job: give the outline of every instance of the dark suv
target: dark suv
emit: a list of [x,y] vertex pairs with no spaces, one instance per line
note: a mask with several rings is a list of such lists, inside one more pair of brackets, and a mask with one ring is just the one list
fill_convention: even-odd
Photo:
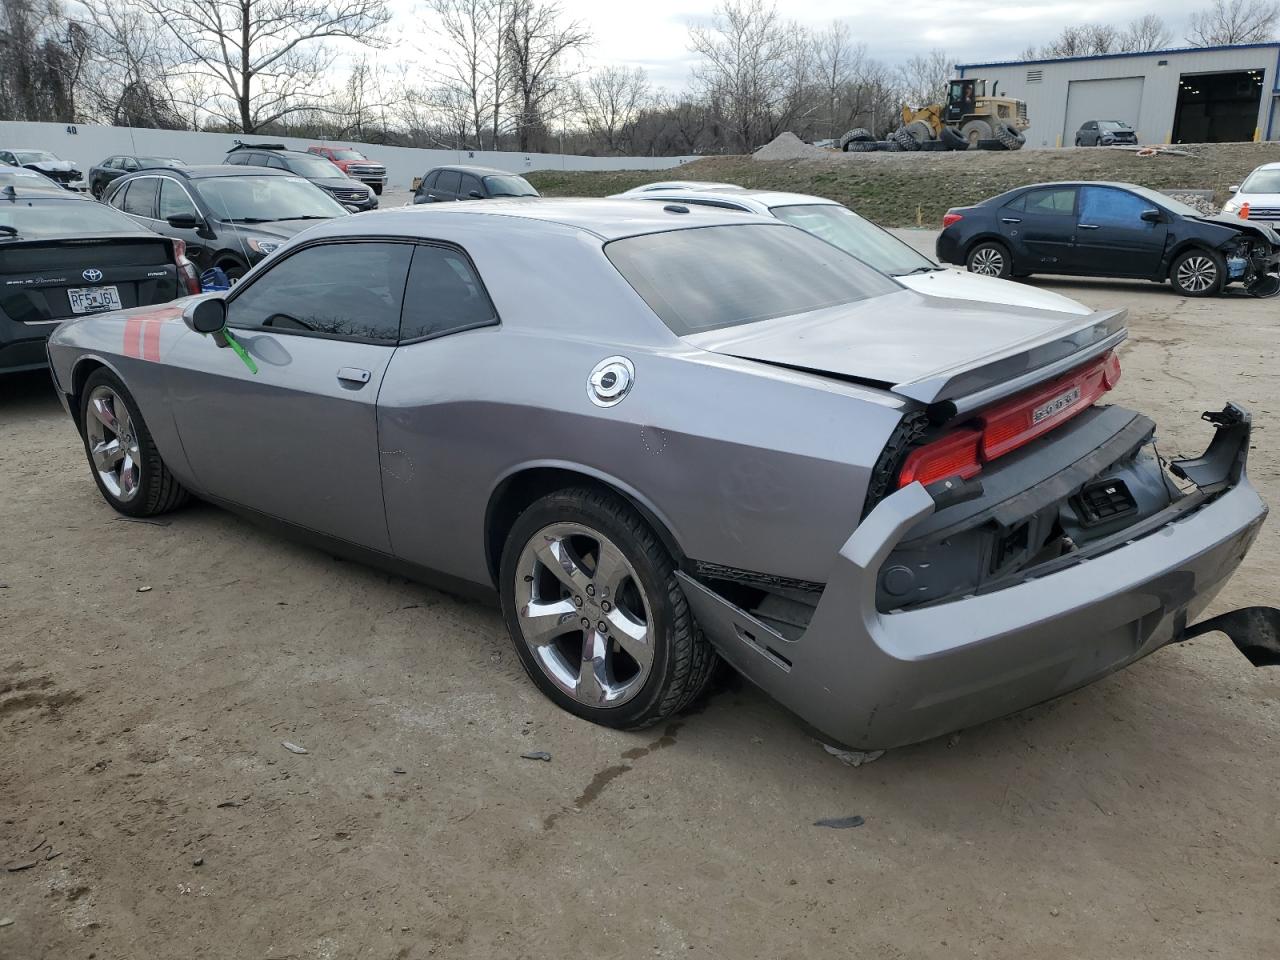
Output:
[[1075,146],[1095,146],[1121,144],[1138,144],[1137,135],[1135,130],[1123,121],[1107,120],[1091,120],[1085,122],[1075,134]]
[[371,188],[344,173],[327,159],[302,151],[291,150],[280,144],[247,144],[241,143],[232,148],[224,160],[225,164],[259,166],[283,171],[305,178],[354,210],[361,211],[376,209],[379,204],[377,196]]
[[523,178],[515,174],[495,169],[472,166],[440,166],[427,172],[416,187],[413,200],[414,204],[434,202],[519,197],[540,197],[539,193]]

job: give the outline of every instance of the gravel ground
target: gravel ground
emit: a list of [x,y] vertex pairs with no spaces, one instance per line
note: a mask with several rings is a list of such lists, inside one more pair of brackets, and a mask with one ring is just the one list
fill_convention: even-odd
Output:
[[[0,959],[85,958],[539,958],[548,956],[794,958],[841,955],[887,958],[1269,958],[1280,941],[1280,672],[1254,669],[1219,635],[1167,650],[1069,697],[850,769],[822,752],[787,714],[749,687],[726,681],[689,715],[648,733],[616,733],[572,720],[535,693],[509,647],[497,612],[288,543],[227,513],[200,504],[155,523],[122,522],[97,496],[76,437],[43,375],[3,380],[0,414],[7,495],[0,504],[0,857]],[[1229,397],[1251,405],[1258,422],[1251,475],[1267,499],[1280,503],[1276,300],[1186,301],[1150,284],[1077,281],[1045,284],[1096,306],[1129,305],[1133,324],[1117,398],[1159,420],[1163,452],[1199,452],[1209,433],[1197,416]],[[1211,611],[1279,599],[1280,535],[1272,522]],[[866,823],[843,831],[812,826],[815,819],[856,815]],[[531,749],[551,752],[551,763],[519,759]],[[928,250],[929,233],[908,237]]]

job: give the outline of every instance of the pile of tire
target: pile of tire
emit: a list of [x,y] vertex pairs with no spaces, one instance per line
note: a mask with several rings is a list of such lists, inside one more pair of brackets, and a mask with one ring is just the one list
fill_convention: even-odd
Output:
[[923,121],[913,121],[894,130],[885,141],[877,141],[869,130],[859,127],[849,131],[840,139],[841,149],[846,152],[936,152],[971,149],[988,150],[1018,150],[1025,144],[1025,137],[1020,131],[1003,124],[992,125],[982,120],[974,120],[967,123],[958,131],[948,127],[942,128],[939,138],[934,138],[931,127]]

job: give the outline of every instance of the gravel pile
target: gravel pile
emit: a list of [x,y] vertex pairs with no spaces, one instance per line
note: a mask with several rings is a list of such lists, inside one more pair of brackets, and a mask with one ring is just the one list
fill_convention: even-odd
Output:
[[821,159],[833,157],[833,151],[807,144],[791,132],[783,132],[770,142],[754,152],[753,159],[764,161],[794,160],[801,159]]
[[1199,211],[1202,215],[1211,216],[1220,212],[1220,208],[1205,197],[1195,194],[1186,194],[1170,193],[1169,196]]

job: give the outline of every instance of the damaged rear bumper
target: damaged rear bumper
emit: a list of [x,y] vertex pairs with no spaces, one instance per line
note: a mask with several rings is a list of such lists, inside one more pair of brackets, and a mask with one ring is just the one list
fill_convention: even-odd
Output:
[[932,492],[915,482],[881,501],[842,547],[808,628],[792,642],[691,577],[680,575],[696,619],[722,655],[740,671],[832,741],[860,749],[888,748],[916,742],[992,719],[1063,694],[1117,670],[1183,636],[1241,562],[1268,511],[1243,472],[1249,433],[1248,414],[1230,405],[1214,422],[1219,431],[1205,456],[1185,463],[1200,491],[1153,518],[1125,544],[992,592],[910,609],[882,613],[877,607],[876,578],[884,561],[915,525],[941,507]]

